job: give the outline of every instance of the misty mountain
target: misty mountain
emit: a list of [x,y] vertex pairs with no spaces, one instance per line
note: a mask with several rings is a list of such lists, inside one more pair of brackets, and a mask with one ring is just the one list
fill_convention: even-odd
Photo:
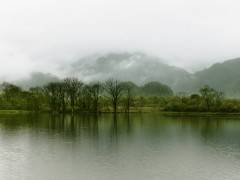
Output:
[[[62,67],[66,76],[74,76],[85,82],[96,81],[103,81],[112,78],[127,82],[132,81],[139,87],[144,87],[143,85],[150,82],[158,82],[165,86],[169,86],[176,93],[182,91],[190,93],[198,92],[198,91],[202,86],[207,85],[222,91],[229,96],[239,96],[240,92],[240,58],[229,60],[222,63],[216,63],[210,67],[192,74],[183,69],[165,64],[162,59],[141,53],[108,53],[110,54],[98,55],[94,55],[79,59],[79,60],[72,64]],[[42,86],[53,81],[58,81],[61,79],[54,75],[39,72],[35,73],[32,73],[28,79],[20,80],[14,83],[25,88],[36,86]]]
[[228,60],[222,63],[217,63],[211,66],[211,67],[195,73],[194,76],[195,76],[195,80],[189,84],[189,89],[196,90],[203,86],[204,85],[208,85],[218,90],[220,90],[231,96],[239,95],[240,93],[240,58],[235,58],[237,59]]
[[208,85],[218,90],[220,90],[231,96],[240,95],[240,58],[225,61],[224,63],[218,63],[214,64],[210,67],[192,74],[183,69],[165,64],[162,59],[141,53],[110,53],[103,55],[94,55],[81,59],[70,66],[67,73],[73,74],[82,79],[87,81],[92,80],[105,80],[109,78],[116,78],[123,81],[131,81],[139,85],[142,85],[148,82],[155,81],[168,85],[176,92],[185,91],[190,93],[193,92],[197,92],[203,85]]
[[34,72],[33,74],[32,72],[29,78],[19,80],[14,82],[14,84],[15,84],[22,87],[23,88],[27,89],[31,87],[42,86],[43,86],[49,83],[50,82],[56,82],[60,80],[58,77],[49,73]]
[[184,70],[176,67],[165,64],[160,58],[151,56],[141,53],[108,53],[110,54],[99,55],[95,55],[83,58],[72,64],[68,69],[67,73],[79,78],[84,81],[105,80],[111,78],[115,78],[122,81],[131,81],[139,85],[143,85],[143,84],[151,81],[155,81],[160,82],[169,86],[175,90],[179,91],[184,89],[184,84],[192,80],[191,74]]

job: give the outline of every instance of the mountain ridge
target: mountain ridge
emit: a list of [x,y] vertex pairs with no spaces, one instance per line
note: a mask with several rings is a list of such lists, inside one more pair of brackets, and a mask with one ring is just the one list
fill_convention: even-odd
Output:
[[184,69],[173,66],[168,65],[164,63],[162,59],[154,56],[150,56],[143,53],[110,53],[102,56],[91,57],[89,63],[84,59],[79,60],[70,66],[68,74],[71,74],[75,76],[79,77],[84,80],[85,78],[87,81],[92,80],[105,80],[109,78],[115,78],[119,80],[126,81],[132,81],[140,85],[150,81],[158,81],[167,84],[175,89],[181,85],[177,83],[180,82],[179,76],[182,79],[187,81],[191,75],[186,71]]
[[[161,58],[154,56],[150,56],[140,52],[134,53],[124,52],[126,53],[115,53],[97,54],[84,57],[67,66],[62,67],[65,71],[65,75],[76,77],[85,82],[101,80],[99,81],[104,81],[110,78],[117,79],[121,81],[131,81],[139,85],[142,85],[147,82],[156,81],[168,85],[176,92],[182,91],[192,93],[197,92],[205,84],[222,91],[231,96],[235,96],[236,94],[240,94],[240,80],[237,79],[240,77],[240,58],[236,58],[225,61],[221,63],[216,63],[205,69],[192,73],[185,70],[185,69],[166,64]],[[28,88],[31,84],[36,86],[38,81],[41,86],[42,85],[52,80],[59,80],[60,78],[51,74],[40,73],[30,78],[18,82],[18,84],[27,84]],[[37,81],[35,80],[37,76]]]

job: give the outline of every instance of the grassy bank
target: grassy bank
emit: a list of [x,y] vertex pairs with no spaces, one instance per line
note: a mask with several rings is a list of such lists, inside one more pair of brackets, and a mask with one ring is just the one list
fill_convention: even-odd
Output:
[[26,114],[31,112],[32,111],[20,110],[0,110],[0,115],[11,115],[22,114]]
[[[228,112],[186,112],[168,111],[164,111],[163,109],[156,107],[135,107],[130,109],[129,113],[132,114],[150,113],[154,113],[163,115],[178,116],[230,116],[228,115],[240,116],[240,113]],[[0,110],[0,115],[14,115],[23,114],[34,113],[33,111],[21,110]],[[103,109],[98,113],[113,113],[113,111],[110,107],[109,109]],[[95,114],[94,112],[76,111],[75,114],[87,113],[91,114]],[[126,113],[123,108],[119,108],[117,112],[119,114],[121,114]],[[40,111],[37,113],[50,113],[52,112],[48,111],[44,110],[46,111]],[[65,113],[67,114],[71,114],[70,110]],[[56,114],[60,114],[58,113],[53,113]]]

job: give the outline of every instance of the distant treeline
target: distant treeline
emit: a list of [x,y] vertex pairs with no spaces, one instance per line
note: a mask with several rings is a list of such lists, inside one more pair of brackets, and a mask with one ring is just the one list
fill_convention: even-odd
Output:
[[220,91],[218,91],[206,85],[206,86],[202,87],[197,94],[188,95],[188,96],[183,93],[179,93],[177,96],[173,96],[169,98],[168,97],[168,102],[165,104],[164,109],[166,111],[187,112],[215,112],[232,113],[236,113],[240,112],[240,100],[238,99],[232,99],[224,97],[224,93]]
[[61,81],[49,83],[43,87],[35,87],[25,90],[13,84],[7,83],[1,84],[0,103],[0,109],[5,110],[24,110],[37,112],[40,111],[48,111],[54,113],[65,113],[69,112],[73,113],[80,112],[92,112],[96,113],[105,112],[127,112],[125,113],[134,112],[165,111],[192,112],[240,112],[240,101],[238,100],[228,99],[224,98],[224,94],[209,87],[210,86],[205,86],[199,90],[199,93],[186,96],[184,93],[175,96],[171,88],[158,82],[149,82],[142,86],[138,86],[131,82],[122,82],[111,79],[104,82],[100,82],[85,84],[77,79],[75,78],[67,78]]
[[167,86],[157,82],[151,82],[140,87],[131,82],[121,82],[111,79],[104,82],[100,82],[85,84],[77,79],[75,78],[67,78],[61,81],[49,83],[43,87],[35,87],[25,90],[13,84],[8,83],[4,83],[1,85],[0,104],[0,109],[9,110],[47,111],[58,113],[72,112],[115,112],[119,111],[124,112],[130,112],[132,107],[142,107],[146,105],[145,101],[147,97],[154,96],[165,97],[173,95],[173,91]]

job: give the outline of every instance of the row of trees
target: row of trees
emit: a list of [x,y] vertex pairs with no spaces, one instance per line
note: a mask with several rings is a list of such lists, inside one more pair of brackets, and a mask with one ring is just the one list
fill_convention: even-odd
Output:
[[200,89],[198,94],[193,94],[189,96],[184,95],[183,93],[176,96],[171,97],[167,102],[164,108],[164,109],[168,111],[189,112],[240,112],[240,101],[236,99],[228,99],[224,97],[224,93],[220,91],[218,91],[208,86],[204,86],[204,87]]
[[[102,83],[98,82],[89,84],[85,84],[75,78],[67,78],[58,82],[52,82],[43,87],[35,87],[28,90],[24,90],[15,85],[7,83],[2,83],[0,91],[0,109],[6,109],[38,111],[50,111],[55,113],[76,112],[111,112],[115,113],[119,111],[129,113],[131,109],[136,112],[154,110],[159,109],[157,110],[188,112],[208,111],[217,112],[240,112],[240,101],[236,99],[225,99],[223,93],[207,86],[200,89],[198,93],[188,96],[183,93],[174,96],[170,89],[154,82],[148,83],[148,86],[142,86],[154,95],[149,94],[144,97],[135,84],[128,82],[121,82],[112,79]],[[164,92],[161,96],[155,96],[158,90]]]
[[27,91],[22,90],[20,87],[7,83],[2,83],[2,92],[0,98],[0,103],[1,109],[23,109],[36,111],[43,110],[49,110],[52,112],[59,112],[63,113],[68,112],[74,113],[76,111],[84,111],[99,112],[99,101],[106,104],[111,104],[113,113],[116,113],[118,108],[119,102],[124,100],[126,112],[130,112],[130,108],[133,99],[131,91],[132,91],[132,88],[126,84],[120,82],[116,80],[109,80],[103,83],[98,82],[90,84],[85,84],[75,78],[67,78],[62,81],[58,82],[52,82],[43,87],[39,87],[31,88]]

